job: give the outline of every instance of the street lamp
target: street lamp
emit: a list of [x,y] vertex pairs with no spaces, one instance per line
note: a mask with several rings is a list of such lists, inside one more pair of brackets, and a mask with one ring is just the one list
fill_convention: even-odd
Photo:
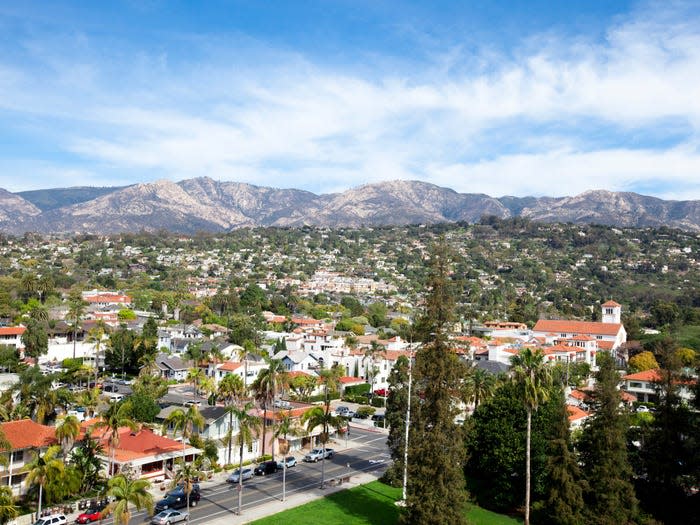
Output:
[[410,425],[411,403],[412,376],[413,349],[411,345],[411,350],[409,358],[408,394],[406,415],[405,428],[404,459],[403,479],[402,490],[402,500],[398,501],[397,505],[402,506],[406,506],[407,502],[408,455],[409,433]]

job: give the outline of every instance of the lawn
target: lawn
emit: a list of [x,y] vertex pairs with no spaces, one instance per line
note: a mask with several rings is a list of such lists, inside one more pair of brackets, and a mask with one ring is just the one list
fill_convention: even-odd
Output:
[[[324,525],[390,525],[397,522],[399,511],[394,502],[401,498],[401,489],[390,487],[380,482],[376,481],[352,489],[341,491],[301,506],[252,522],[252,525],[307,525],[312,515],[314,523],[324,523]],[[473,505],[467,513],[470,524],[479,525],[515,525],[522,522],[509,517],[493,513]]]

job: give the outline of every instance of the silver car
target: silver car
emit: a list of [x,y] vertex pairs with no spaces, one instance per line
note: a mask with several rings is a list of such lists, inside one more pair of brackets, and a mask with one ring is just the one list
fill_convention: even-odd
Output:
[[180,522],[187,522],[189,519],[189,513],[180,511],[177,510],[169,509],[161,512],[155,515],[151,520],[151,524],[156,525],[169,525]]
[[[239,483],[239,469],[237,469],[231,473],[226,480],[229,483]],[[242,471],[242,479],[245,480],[253,478],[253,470],[250,468],[244,468]]]

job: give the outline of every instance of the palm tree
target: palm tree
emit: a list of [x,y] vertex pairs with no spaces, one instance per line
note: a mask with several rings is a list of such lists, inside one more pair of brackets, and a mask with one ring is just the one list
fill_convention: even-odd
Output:
[[296,436],[300,434],[299,430],[293,423],[289,415],[284,414],[273,435],[274,439],[278,440],[281,436],[285,442],[285,447],[283,455],[283,484],[282,501],[286,501],[286,478],[287,462],[284,456],[289,450],[289,443],[287,439],[289,435]]
[[107,495],[115,499],[105,508],[104,515],[113,514],[115,524],[128,525],[131,517],[131,513],[129,509],[129,505],[135,506],[137,510],[145,509],[152,515],[154,506],[153,497],[149,492],[150,482],[142,479],[131,480],[120,473],[109,480]]
[[55,288],[55,284],[53,280],[50,275],[43,274],[36,282],[36,290],[39,294],[40,298],[40,302],[43,304],[45,301],[46,297],[49,293],[53,292]]
[[27,296],[31,295],[37,291],[37,286],[38,282],[35,274],[29,272],[22,274],[20,282],[20,286],[22,290]]
[[165,418],[163,425],[163,434],[167,433],[168,427],[173,426],[175,433],[181,432],[183,447],[183,455],[182,460],[185,461],[186,444],[187,439],[191,437],[195,429],[202,430],[206,424],[204,418],[200,413],[197,407],[192,404],[186,411],[180,408],[176,409]]
[[[228,428],[229,436],[232,431],[233,425],[233,403],[242,399],[245,394],[245,388],[242,380],[239,375],[228,374],[219,382],[218,393],[218,397],[222,399],[226,405],[226,409],[229,414],[229,423]],[[231,464],[232,441],[229,437],[228,444],[228,452],[227,463]]]
[[[263,410],[263,428],[262,455],[265,456],[266,444],[267,412],[268,407],[272,405],[274,410],[274,401],[281,390],[287,381],[287,373],[281,360],[265,357],[268,367],[260,371],[253,385],[256,399],[261,403]],[[271,448],[272,459],[274,459],[274,447]]]
[[96,386],[98,381],[99,365],[99,358],[101,346],[102,346],[105,333],[104,327],[99,325],[92,328],[88,331],[87,342],[92,344],[94,349],[95,377],[95,384]]
[[193,463],[186,463],[184,459],[178,462],[178,468],[175,469],[172,484],[173,488],[177,486],[179,482],[183,482],[183,491],[185,495],[187,507],[187,513],[189,516],[190,508],[190,494],[193,488],[193,480],[202,475],[201,473]]
[[34,458],[27,467],[28,473],[26,479],[26,483],[30,486],[35,483],[39,486],[38,505],[37,516],[41,516],[43,490],[51,479],[62,474],[64,470],[64,463],[58,457],[61,451],[59,446],[55,445],[48,448],[46,452],[42,456],[37,450]]
[[470,368],[465,379],[464,385],[465,395],[465,402],[474,404],[474,411],[479,406],[480,402],[489,397],[494,393],[497,383],[495,376],[483,369],[479,368]]
[[101,400],[100,401],[101,392],[99,388],[95,387],[96,388],[89,389],[82,392],[80,396],[80,401],[81,405],[85,407],[89,416],[92,417],[95,413],[100,404]]
[[248,414],[253,407],[253,402],[248,402],[242,408],[230,407],[230,413],[238,420],[239,432],[236,440],[239,447],[239,469],[238,508],[237,513],[240,517],[242,510],[242,503],[243,483],[242,474],[244,446],[250,446],[253,441],[253,435],[258,431],[260,424],[259,417]]
[[204,377],[204,373],[199,367],[193,367],[188,370],[187,381],[192,384],[193,388],[193,400],[197,396],[199,388],[198,387],[201,381]]
[[9,486],[0,486],[0,524],[5,524],[13,520],[19,516],[19,508],[15,505],[12,490]]
[[315,406],[306,411],[302,416],[301,420],[306,426],[307,431],[310,433],[317,427],[322,426],[322,431],[319,437],[323,450],[322,459],[322,466],[321,470],[322,474],[320,488],[323,489],[325,485],[325,466],[326,444],[329,439],[329,427],[337,428],[343,426],[345,419],[340,416],[336,416],[332,415],[329,403],[324,406]]
[[77,417],[73,415],[69,415],[64,417],[61,423],[57,425],[55,432],[56,437],[61,445],[64,457],[68,454],[80,432],[80,423]]
[[533,352],[531,348],[527,348],[511,358],[511,363],[514,380],[521,390],[523,403],[527,412],[526,457],[526,483],[525,506],[525,525],[529,525],[531,472],[530,466],[531,460],[531,426],[532,412],[537,410],[540,404],[548,399],[549,395],[550,371],[544,360],[544,356],[540,348]]
[[73,321],[72,325],[73,327],[73,360],[76,356],[76,350],[77,332],[80,320],[85,312],[87,304],[83,299],[80,290],[73,290],[70,295],[68,305],[68,312],[67,317]]
[[109,475],[114,475],[115,453],[120,441],[119,429],[123,427],[128,427],[133,431],[137,431],[140,427],[131,417],[132,406],[129,401],[111,404],[109,408],[101,415],[99,420],[94,424],[91,430],[95,428],[103,428],[109,432],[109,441],[111,452],[111,456],[109,470]]

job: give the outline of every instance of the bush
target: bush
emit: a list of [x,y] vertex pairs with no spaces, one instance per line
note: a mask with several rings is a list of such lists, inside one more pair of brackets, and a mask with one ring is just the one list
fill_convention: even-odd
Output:
[[361,395],[370,391],[371,384],[366,383],[361,384],[349,386],[345,388],[344,392],[346,396],[351,396],[349,395],[356,396]]
[[[318,395],[312,396],[310,397],[308,402],[312,403],[321,402],[325,402],[326,398],[326,394],[320,394]],[[328,398],[329,400],[333,400],[340,399],[340,395],[339,392],[335,391],[336,392],[329,392],[328,394]]]
[[376,411],[376,409],[372,407],[366,406],[362,406],[357,409],[356,413],[356,417],[364,419],[369,417],[373,415]]
[[374,407],[384,407],[385,405],[385,400],[383,397],[375,396],[371,399],[371,405]]

